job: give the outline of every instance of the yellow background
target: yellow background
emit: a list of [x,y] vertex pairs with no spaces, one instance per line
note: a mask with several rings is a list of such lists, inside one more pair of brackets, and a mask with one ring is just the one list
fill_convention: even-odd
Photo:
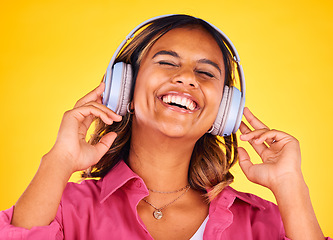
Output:
[[[1,140],[0,209],[6,209],[13,205],[27,186],[38,167],[40,159],[53,145],[63,112],[71,108],[78,98],[97,86],[116,47],[136,24],[157,15],[172,13],[186,13],[205,19],[222,29],[231,39],[239,51],[247,82],[247,104],[269,127],[283,130],[297,137],[301,143],[303,158],[302,166],[304,175],[310,189],[311,196],[316,213],[325,235],[333,236],[332,173],[333,169],[332,146],[333,128],[332,123],[333,109],[332,92],[333,46],[333,4],[331,0],[293,1],[288,0],[276,1],[226,1],[222,0],[204,1],[187,0],[153,1],[137,1],[75,0],[41,1],[37,0],[23,1],[2,1],[0,8],[1,35],[0,42],[0,66]],[[262,197],[275,201],[270,191],[247,181],[238,166],[232,170],[236,177],[233,187],[239,190],[255,193]],[[258,160],[254,152],[250,150],[252,158]]]

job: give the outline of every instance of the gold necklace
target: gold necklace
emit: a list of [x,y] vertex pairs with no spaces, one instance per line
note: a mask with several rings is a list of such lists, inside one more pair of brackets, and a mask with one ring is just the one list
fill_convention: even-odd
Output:
[[155,193],[166,194],[176,193],[182,191],[190,186],[189,184],[184,187],[180,189],[173,191],[166,192],[168,191],[164,192],[166,191],[159,191],[148,188],[146,188],[150,191]]
[[[162,218],[163,216],[162,209],[163,209],[170,205],[176,201],[180,198],[187,192],[189,191],[190,187],[190,185],[188,185],[179,190],[174,191],[174,192],[178,192],[183,190],[186,189],[182,194],[175,199],[169,203],[159,208],[156,207],[151,203],[145,199],[141,199],[155,209],[155,211],[153,211],[153,217],[158,220]],[[172,192],[161,192],[157,191],[155,192],[162,193],[174,193]]]

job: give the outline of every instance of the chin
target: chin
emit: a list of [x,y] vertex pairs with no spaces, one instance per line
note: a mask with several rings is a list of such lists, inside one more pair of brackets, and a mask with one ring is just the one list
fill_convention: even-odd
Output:
[[164,126],[159,129],[161,133],[168,137],[173,138],[181,138],[189,140],[191,140],[191,139],[196,142],[199,138],[205,134],[205,132],[201,133],[198,132],[193,129],[195,128],[191,127],[186,128],[183,126],[178,126],[174,124],[171,126]]

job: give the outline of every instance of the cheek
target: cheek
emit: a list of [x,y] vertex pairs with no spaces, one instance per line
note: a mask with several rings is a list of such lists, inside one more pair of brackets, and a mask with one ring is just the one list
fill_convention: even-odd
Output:
[[219,109],[220,104],[222,99],[223,91],[223,86],[220,84],[211,84],[213,85],[209,88],[206,88],[205,93],[204,91],[205,96],[207,109],[206,110],[205,118],[207,122],[207,124],[211,126],[214,122],[216,119]]
[[139,71],[138,75],[137,76],[136,83],[134,91],[134,93],[139,92],[141,96],[144,93],[151,95],[164,83],[171,77],[168,74],[153,67],[148,67],[150,68],[145,68],[145,70],[143,71]]
[[135,106],[140,107],[137,105],[150,105],[156,96],[156,92],[161,82],[161,79],[163,79],[163,76],[155,71],[151,71],[147,70],[138,73],[135,85],[134,92],[133,100]]
[[206,102],[210,109],[218,109],[221,101],[222,100],[223,90],[223,86],[222,84],[218,82],[219,83],[208,83],[206,87],[202,88],[204,89],[204,93],[206,97]]
[[149,87],[149,72],[145,71],[142,71],[140,67],[139,73],[138,71],[137,77],[135,82],[134,95],[134,100],[137,95],[138,95],[142,96],[146,91],[147,87]]

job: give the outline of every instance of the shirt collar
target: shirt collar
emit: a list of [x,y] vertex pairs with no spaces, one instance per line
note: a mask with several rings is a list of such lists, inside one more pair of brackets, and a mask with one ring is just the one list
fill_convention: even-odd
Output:
[[230,208],[230,207],[234,202],[236,199],[236,198],[253,206],[262,210],[266,209],[265,208],[264,204],[260,200],[259,198],[252,194],[241,192],[236,191],[236,190],[229,186],[225,187],[227,188],[224,188],[221,194],[226,200],[228,206],[226,207]]
[[143,180],[135,173],[130,169],[124,161],[120,161],[117,165],[106,174],[101,181],[101,186],[100,203],[102,203],[111,195],[117,190],[126,184],[128,181],[137,179],[136,181],[143,183]]
[[[127,183],[127,182],[131,180],[135,180],[141,182],[143,186],[144,184],[143,180],[135,173],[130,169],[124,161],[120,161],[101,181],[101,185],[100,203],[102,203],[111,195],[117,190]],[[239,192],[229,186],[226,186],[217,198],[223,198],[223,205],[228,208],[233,204],[236,198],[241,200],[251,205],[260,209],[265,209],[264,205],[259,201],[258,201],[257,197],[251,194],[247,193]]]

